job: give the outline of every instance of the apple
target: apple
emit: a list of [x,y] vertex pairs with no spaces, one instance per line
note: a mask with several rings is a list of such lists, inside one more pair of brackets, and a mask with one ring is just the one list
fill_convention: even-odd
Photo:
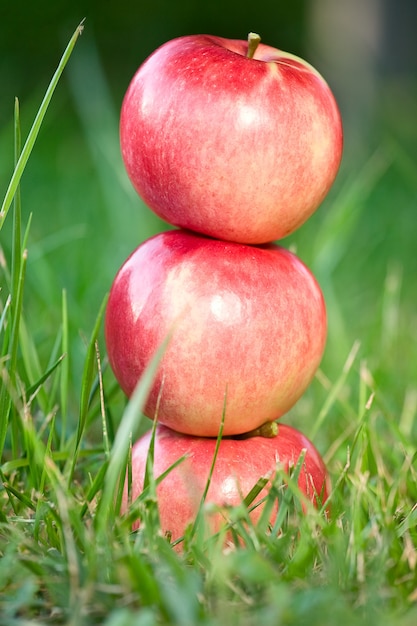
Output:
[[[241,440],[232,438],[221,440],[206,500],[206,521],[209,532],[217,532],[228,519],[228,507],[238,506],[262,477],[269,478],[268,482],[250,505],[254,505],[268,494],[277,466],[287,473],[289,469],[296,466],[301,454],[305,454],[298,478],[298,487],[315,506],[325,503],[330,491],[330,480],[323,460],[311,441],[299,431],[285,424],[279,424],[277,436],[270,438],[256,436]],[[195,437],[178,433],[159,424],[156,428],[153,473],[156,479],[185,455],[184,460],[168,473],[157,487],[158,506],[162,531],[170,535],[174,542],[182,537],[187,526],[195,520],[209,476],[215,452],[216,439]],[[130,498],[134,501],[143,491],[148,452],[152,433],[148,432],[134,444],[132,452],[132,477]],[[255,525],[261,514],[263,507],[261,503],[249,513],[252,521]],[[127,484],[125,487],[122,508],[122,514],[128,510]],[[276,501],[269,521],[273,525],[278,507]],[[134,530],[139,527],[140,522],[136,520],[133,525]]]
[[328,84],[310,64],[291,54],[261,43],[250,46],[248,42],[204,35],[178,37],[162,45],[140,66],[129,85],[122,104],[120,122],[121,151],[128,175],[137,191],[150,208],[169,223],[217,238],[243,243],[258,244],[283,238],[299,227],[319,206],[335,179],[341,159],[343,138],[340,112]]
[[297,256],[274,243],[255,246],[214,239],[185,230],[173,230],[158,234],[141,244],[122,265],[111,286],[105,317],[105,338],[110,365],[122,389],[129,397],[158,348],[169,335],[169,343],[160,363],[144,412],[150,418],[183,433],[204,436],[217,436],[225,412],[224,435],[232,435],[251,431],[266,422],[276,420],[290,409],[305,391],[319,366],[326,340],[326,311],[323,296],[316,279]]

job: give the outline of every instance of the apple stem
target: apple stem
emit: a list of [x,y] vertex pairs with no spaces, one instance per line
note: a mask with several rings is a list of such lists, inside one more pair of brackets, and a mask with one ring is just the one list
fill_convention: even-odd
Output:
[[261,40],[261,37],[256,33],[250,32],[248,35],[248,45],[247,58],[252,59]]
[[252,430],[248,432],[233,436],[231,437],[234,439],[238,439],[242,440],[258,436],[266,438],[273,438],[277,436],[279,428],[277,422],[273,421],[271,422],[267,422],[263,424],[257,428]]

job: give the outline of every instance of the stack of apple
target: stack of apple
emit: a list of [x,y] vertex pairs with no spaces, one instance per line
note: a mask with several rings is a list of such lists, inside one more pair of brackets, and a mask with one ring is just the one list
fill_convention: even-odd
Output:
[[[105,333],[110,364],[123,391],[130,396],[159,345],[171,335],[143,412],[156,421],[154,473],[158,476],[185,454],[186,458],[157,486],[161,526],[176,541],[198,511],[210,471],[220,427],[224,430],[205,502],[212,503],[208,527],[216,531],[227,516],[228,506],[240,503],[262,475],[272,479],[278,465],[286,472],[305,454],[298,480],[300,490],[315,504],[326,499],[329,487],[327,470],[313,443],[297,430],[276,421],[293,407],[314,377],[324,351],[327,325],[324,299],[317,281],[298,257],[273,242],[291,234],[317,209],[334,181],[342,154],[342,129],[339,111],[328,85],[314,68],[299,58],[261,43],[257,35],[250,34],[246,42],[210,36],[188,36],[174,39],[156,50],[140,67],[129,86],[122,105],[120,128],[122,156],[129,176],[138,193],[155,213],[175,227],[142,243],[123,264],[112,285],[106,314]],[[134,444],[132,462],[132,498],[142,492],[150,436],[149,432]],[[255,522],[261,511],[261,505],[250,512]]]

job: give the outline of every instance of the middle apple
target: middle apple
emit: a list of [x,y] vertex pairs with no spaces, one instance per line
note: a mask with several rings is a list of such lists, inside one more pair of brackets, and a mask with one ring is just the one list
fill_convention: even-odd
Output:
[[252,246],[213,239],[187,231],[175,230],[162,233],[146,241],[135,250],[117,273],[109,295],[105,324],[106,343],[110,364],[122,389],[130,396],[155,351],[168,335],[172,335],[159,367],[145,410],[147,416],[177,431],[198,436],[217,436],[225,409],[224,435],[235,435],[255,429],[266,422],[276,420],[293,406],[309,385],[321,361],[326,341],[326,310],[321,290],[314,276],[294,254],[275,244]]

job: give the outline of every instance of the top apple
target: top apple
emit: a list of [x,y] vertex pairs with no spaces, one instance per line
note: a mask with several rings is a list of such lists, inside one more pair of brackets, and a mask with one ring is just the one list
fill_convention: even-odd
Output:
[[315,211],[326,195],[336,176],[342,156],[343,134],[339,110],[328,84],[310,64],[293,55],[260,43],[250,34],[247,42],[205,35],[185,36],[170,41],[158,48],[138,69],[125,95],[121,110],[120,133],[122,155],[129,176],[138,193],[154,212],[169,223],[220,239],[249,244],[259,244],[283,238],[298,228]]

